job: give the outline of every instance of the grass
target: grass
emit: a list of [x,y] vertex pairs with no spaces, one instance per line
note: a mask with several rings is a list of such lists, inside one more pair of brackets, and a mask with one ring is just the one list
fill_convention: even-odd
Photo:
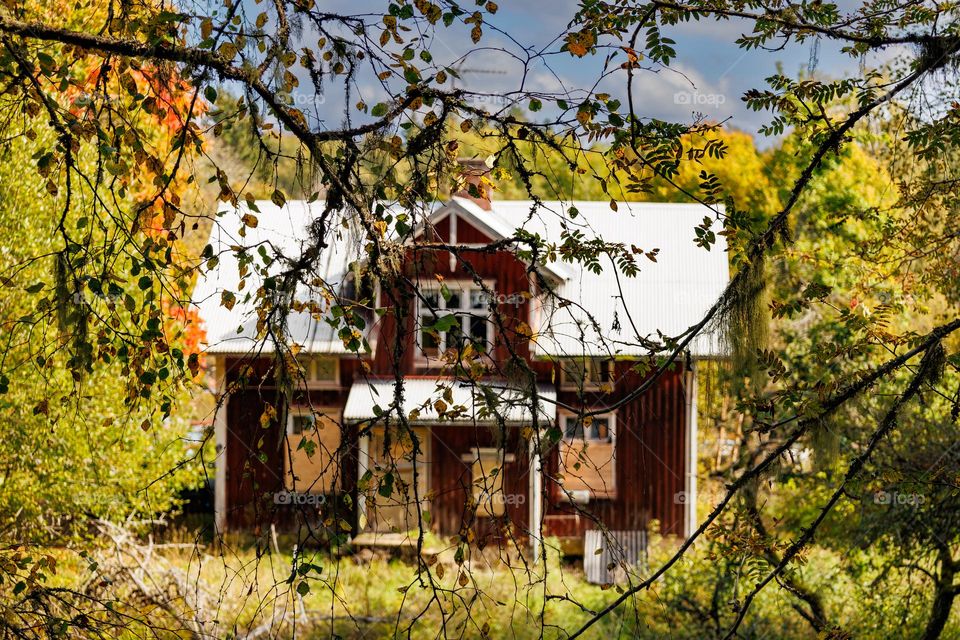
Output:
[[[170,576],[179,576],[181,597],[169,601],[193,606],[207,631],[215,637],[310,638],[537,638],[566,638],[617,597],[618,587],[589,585],[584,579],[579,560],[562,558],[557,546],[548,541],[546,562],[526,565],[515,551],[502,563],[491,549],[470,552],[458,563],[456,547],[438,537],[428,540],[428,548],[440,550],[419,564],[412,555],[400,558],[365,550],[337,553],[320,550],[297,550],[281,536],[260,546],[248,539],[230,538],[219,544],[194,544],[195,537],[184,533],[150,549],[141,581],[159,585],[168,598]],[[718,562],[699,546],[663,579],[635,595],[588,630],[584,638],[722,638],[735,613],[735,598],[769,568],[743,565],[740,588],[714,596],[713,588],[720,576]],[[876,575],[861,575],[857,581],[840,569],[836,554],[822,548],[810,554],[801,569],[804,579],[823,596],[834,623],[865,638],[886,638],[890,620],[901,619],[903,637],[911,637],[925,618],[927,603],[918,601],[901,611],[902,598],[867,587]],[[811,638],[811,630],[792,609],[797,600],[785,590],[772,586],[756,600],[738,638]],[[57,549],[58,568],[51,585],[74,587],[107,573],[116,560],[116,549],[104,545],[97,554],[98,566],[68,549]],[[147,605],[117,584],[112,596],[155,624],[174,626],[158,601]],[[650,567],[657,567],[674,551],[676,542],[652,537]],[[144,637],[143,628],[127,636]],[[631,580],[643,579],[643,568]],[[719,618],[710,620],[711,606]]]

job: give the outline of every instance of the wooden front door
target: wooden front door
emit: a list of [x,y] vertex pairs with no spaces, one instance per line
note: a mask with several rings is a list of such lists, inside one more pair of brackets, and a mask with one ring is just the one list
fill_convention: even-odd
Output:
[[[424,530],[429,530],[429,522],[424,521],[424,513],[430,511],[427,496],[429,490],[430,432],[429,427],[413,427],[412,432],[393,427],[388,431],[381,427],[371,431],[367,453],[367,469],[371,472],[369,485],[364,489],[372,501],[368,501],[366,530],[381,533],[416,533],[422,520]],[[414,437],[419,444],[419,452],[414,456]]]

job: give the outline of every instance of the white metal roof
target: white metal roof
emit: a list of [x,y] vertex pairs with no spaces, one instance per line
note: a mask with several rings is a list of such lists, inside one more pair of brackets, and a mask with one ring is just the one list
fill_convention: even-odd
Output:
[[[250,271],[243,279],[240,275],[238,249],[242,249],[254,258],[256,265],[264,265],[258,249],[262,246],[274,263],[266,270],[271,277],[286,268],[283,258],[296,259],[309,242],[308,228],[323,210],[323,202],[292,201],[281,208],[269,201],[257,201],[255,212],[245,205],[220,211],[214,222],[209,242],[219,262],[214,268],[201,273],[192,296],[206,327],[207,353],[247,353],[258,351],[272,352],[274,347],[273,341],[257,335],[257,317],[254,295],[263,282],[263,277]],[[330,325],[303,312],[293,312],[287,318],[289,339],[301,345],[306,352],[325,353],[347,353],[346,349]],[[346,230],[338,227],[336,217],[332,222],[333,238],[311,275],[321,278],[332,287],[339,286],[348,273],[350,263],[356,259],[358,251]],[[236,295],[236,304],[229,310],[221,304],[221,295],[226,290]],[[242,217],[250,213],[257,218],[257,228],[245,227]],[[244,289],[240,289],[240,280],[245,280]]]
[[[655,262],[638,255],[639,273],[632,278],[619,273],[611,262],[601,263],[602,273],[594,273],[581,263],[561,263],[567,276],[558,283],[556,294],[575,303],[543,314],[539,325],[532,327],[537,336],[537,354],[545,356],[576,355],[645,355],[647,351],[635,336],[658,341],[658,331],[667,336],[677,336],[699,321],[722,293],[730,279],[725,236],[719,235],[709,251],[695,244],[695,228],[711,212],[703,205],[671,203],[620,203],[614,212],[607,202],[583,201],[566,203],[546,202],[532,217],[528,201],[494,201],[490,215],[497,218],[496,225],[537,233],[551,242],[559,242],[564,229],[581,231],[585,240],[596,238],[609,243],[622,243],[628,248],[635,246],[645,251],[659,249]],[[690,352],[697,357],[719,356],[723,354],[718,333],[704,333],[690,345]],[[579,214],[571,220],[569,213],[570,207],[575,207]]]
[[[439,378],[405,378],[403,382],[403,412],[411,422],[437,422],[440,418],[434,404],[440,399],[445,403],[445,419],[454,422],[498,423],[500,418],[509,423],[529,423],[532,418],[531,410],[532,400],[517,390],[508,388],[493,381],[485,381],[483,385],[472,386],[449,379]],[[381,414],[395,399],[395,382],[392,378],[355,382],[351,387],[342,418],[351,421],[374,419],[379,412],[374,409],[379,406]],[[542,384],[537,386],[537,392],[541,399],[539,403],[539,421],[543,424],[553,421],[555,413],[556,390],[554,386]]]
[[[709,252],[694,243],[694,229],[710,211],[699,204],[620,203],[616,212],[605,202],[546,202],[533,214],[530,201],[494,201],[489,212],[467,199],[453,198],[449,203],[437,203],[430,216],[436,220],[454,210],[484,231],[498,237],[510,237],[519,228],[558,244],[564,229],[581,231],[585,238],[621,243],[648,251],[659,249],[655,263],[638,255],[640,271],[635,277],[626,277],[607,262],[598,275],[579,263],[555,261],[542,271],[556,283],[556,293],[574,304],[547,310],[530,324],[536,336],[535,354],[544,357],[569,355],[635,356],[648,354],[635,337],[658,340],[658,332],[675,337],[697,322],[722,293],[729,279],[725,237],[719,235]],[[308,204],[298,200],[280,208],[270,202],[256,202],[257,229],[246,228],[246,238],[239,235],[246,206],[222,211],[209,240],[221,263],[200,277],[193,295],[206,326],[209,353],[246,353],[260,349],[271,352],[272,342],[257,339],[257,318],[252,297],[261,280],[249,274],[244,291],[239,291],[238,259],[231,247],[243,247],[259,261],[258,248],[262,243],[270,256],[280,255],[295,259],[307,242],[309,226],[323,209],[323,202]],[[344,280],[351,262],[361,257],[359,242],[336,224],[329,226],[336,231],[314,274],[335,287]],[[346,349],[327,323],[299,313],[288,318],[290,338],[311,353],[346,353]],[[706,333],[691,343],[690,351],[695,358],[723,355],[718,335]],[[236,293],[237,302],[231,312],[221,306],[220,295],[225,289]],[[271,275],[282,269],[281,260],[270,268]],[[570,207],[577,207],[578,216],[570,218]]]

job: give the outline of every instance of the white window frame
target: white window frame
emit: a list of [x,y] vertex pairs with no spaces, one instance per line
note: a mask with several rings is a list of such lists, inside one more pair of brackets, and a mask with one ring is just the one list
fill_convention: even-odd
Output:
[[615,361],[607,358],[589,356],[565,358],[559,360],[560,370],[560,390],[572,390],[577,391],[582,390],[577,380],[570,378],[566,370],[570,363],[582,363],[586,369],[595,370],[598,365],[601,369],[599,382],[587,382],[586,376],[582,387],[583,391],[598,391],[604,383],[609,383],[613,388],[614,384]]
[[[322,355],[308,355],[304,364],[304,378],[308,389],[336,389],[341,387],[340,380],[340,361],[339,357]],[[321,380],[316,378],[315,372],[315,368],[320,360],[331,360],[334,364],[334,372],[332,380]]]
[[[418,296],[416,307],[416,358],[419,363],[426,363],[439,357],[428,355],[423,348],[423,317],[430,318],[431,324],[441,317],[449,315],[472,318],[484,313],[486,320],[486,340],[488,352],[494,347],[495,330],[491,305],[489,299],[481,310],[470,307],[471,293],[476,292],[485,295],[487,291],[495,291],[495,282],[483,281],[482,287],[472,280],[453,280],[442,283],[429,283],[418,287],[422,297],[436,293],[439,308],[430,310],[426,308],[423,300]],[[444,284],[449,290],[461,292],[461,306],[451,309],[447,307],[447,302],[441,293]],[[443,354],[450,348],[447,342],[447,331],[440,335],[438,354]]]
[[[609,442],[616,445],[616,412],[610,412],[591,416],[595,420],[599,418],[607,420],[609,437]],[[577,436],[567,437],[566,425],[569,418],[577,419],[578,414],[570,411],[559,411],[560,423],[563,434],[562,438],[568,441],[577,439]],[[605,440],[586,437],[586,429],[584,429],[584,440],[588,442],[592,440],[604,441]],[[589,413],[589,408],[584,412]]]

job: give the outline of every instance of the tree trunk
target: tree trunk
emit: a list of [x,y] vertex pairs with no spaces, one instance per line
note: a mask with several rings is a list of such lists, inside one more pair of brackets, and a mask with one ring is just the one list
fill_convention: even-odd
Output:
[[941,570],[939,577],[936,581],[936,590],[930,616],[921,640],[935,640],[939,638],[949,618],[953,603],[958,591],[957,586],[953,584],[956,571],[956,565],[948,553],[941,550],[940,566]]
[[938,586],[930,617],[927,624],[922,637],[923,640],[935,640],[940,637],[948,619],[956,593],[952,588],[944,589]]
[[[827,612],[819,593],[810,588],[787,571],[782,574],[780,578],[784,587],[806,605],[806,609],[800,602],[792,603],[794,610],[820,635],[827,627]],[[744,504],[749,515],[753,526],[757,533],[767,542],[772,539],[761,517],[757,503],[757,497],[755,489],[749,488],[743,492]],[[766,560],[772,566],[777,566],[781,560],[771,544],[766,543],[763,550]]]

